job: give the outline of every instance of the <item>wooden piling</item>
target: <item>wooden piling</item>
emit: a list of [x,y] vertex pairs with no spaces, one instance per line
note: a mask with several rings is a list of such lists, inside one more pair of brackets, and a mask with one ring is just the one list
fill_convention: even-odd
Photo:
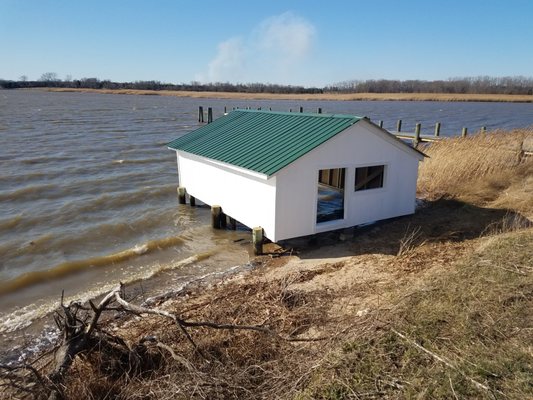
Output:
[[378,126],[381,128],[383,128],[383,120],[381,120],[378,122]]
[[208,109],[208,113],[207,122],[208,124],[212,122],[213,122],[213,114],[212,109],[210,106]]
[[198,113],[198,122],[199,122],[203,123],[204,121],[204,116],[203,107],[201,106],[199,106]]
[[196,200],[194,196],[189,195],[189,203],[191,207],[194,207],[196,204]]
[[261,227],[254,227],[252,231],[252,241],[255,255],[261,255],[263,252],[263,228]]
[[220,228],[222,229],[226,229],[227,227],[227,216],[222,211],[220,214]]
[[227,108],[228,107],[224,106],[224,114],[227,114]]
[[401,132],[402,122],[402,121],[400,118],[397,122],[397,132]]
[[213,205],[211,208],[211,215],[212,227],[215,229],[220,229],[221,225],[220,220],[221,220],[220,216],[222,212],[221,207],[217,205]]
[[435,125],[435,129],[434,134],[437,138],[440,134],[440,130],[441,124],[442,123],[438,122]]
[[322,108],[320,107],[317,108],[317,113],[320,114],[322,113]]
[[420,139],[421,123],[416,123],[415,128],[415,133],[413,141],[414,148],[415,147],[420,143]]
[[177,188],[179,203],[180,204],[186,204],[186,191],[185,187],[181,187],[181,186]]
[[484,134],[485,134],[487,130],[486,126],[482,126],[481,129],[481,133]]
[[464,139],[467,135],[467,129],[468,128],[464,127],[463,126],[461,135]]
[[303,113],[303,108],[301,105],[299,108],[299,112],[302,113]]

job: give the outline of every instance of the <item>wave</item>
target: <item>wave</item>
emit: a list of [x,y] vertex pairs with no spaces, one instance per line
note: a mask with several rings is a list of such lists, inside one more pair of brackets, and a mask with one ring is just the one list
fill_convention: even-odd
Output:
[[117,159],[112,161],[112,164],[146,164],[155,163],[166,162],[167,160],[163,158],[146,158],[144,159]]
[[[57,308],[57,301],[40,304],[31,304],[20,308],[13,312],[5,315],[0,315],[0,334],[12,332],[27,327],[36,319],[51,313]],[[162,265],[157,265],[145,271],[140,271],[136,274],[132,275],[122,283],[126,285],[149,279],[165,271],[182,268],[209,258],[213,253],[213,251],[193,255],[179,261]],[[99,285],[97,288],[90,289],[82,293],[78,293],[75,295],[66,297],[63,302],[67,304],[73,301],[79,301],[84,303],[110,291],[118,284],[116,282]]]
[[30,200],[39,199],[46,195],[47,197],[53,194],[56,196],[52,198],[62,197],[58,190],[59,186],[52,184],[43,184],[41,185],[34,185],[25,187],[18,189],[13,190],[9,192],[0,193],[0,201],[11,200]]
[[125,207],[145,202],[148,200],[153,200],[172,196],[175,192],[175,187],[166,185],[164,186],[144,187],[134,191],[126,191],[113,194],[106,193],[82,202],[78,201],[69,203],[63,206],[60,210],[61,214],[70,214],[71,212],[82,213],[119,208]]
[[21,213],[19,214],[13,215],[12,217],[3,219],[0,219],[0,232],[6,230],[14,229],[23,219],[23,214]]
[[69,156],[41,156],[43,157],[38,157],[19,159],[19,163],[31,165],[34,164],[42,164],[54,162],[58,162],[75,160],[76,158],[77,157]]
[[0,296],[47,281],[54,280],[91,268],[98,267],[102,267],[125,261],[151,252],[182,244],[186,241],[182,236],[173,236],[149,241],[143,244],[115,253],[102,256],[64,262],[57,265],[47,270],[27,272],[17,277],[5,282],[0,282]]

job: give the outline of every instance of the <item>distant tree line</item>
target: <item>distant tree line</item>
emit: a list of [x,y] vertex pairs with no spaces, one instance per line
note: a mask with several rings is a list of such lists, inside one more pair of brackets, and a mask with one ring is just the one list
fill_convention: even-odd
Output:
[[415,93],[490,94],[518,94],[533,95],[533,78],[520,76],[514,77],[491,77],[487,76],[452,78],[445,80],[435,80],[431,81],[419,80],[354,80],[346,81],[327,86],[323,88],[258,83],[235,84],[227,82],[203,83],[197,82],[174,84],[155,81],[117,82],[92,78],[73,79],[69,76],[64,80],[59,79],[56,73],[48,72],[43,74],[39,80],[31,81],[23,75],[17,81],[0,79],[0,88],[8,89],[23,88],[78,88],[101,89],[125,89],[148,90],[233,92],[242,93],[277,93],[288,94],[303,93],[307,94],[320,93]]
[[109,80],[100,80],[97,78],[89,78],[62,80],[58,78],[56,73],[44,73],[38,81],[29,81],[25,76],[21,76],[17,81],[0,79],[0,88],[8,89],[25,88],[78,88],[101,89],[126,89],[147,90],[196,91],[228,92],[249,93],[283,93],[287,94],[302,93],[323,93],[323,89],[319,88],[287,85],[257,83],[235,84],[226,82],[204,83],[196,82],[176,84],[168,83],[163,83],[159,81],[114,82]]
[[451,78],[447,80],[436,80],[432,81],[418,80],[407,80],[403,81],[399,80],[353,80],[338,83],[324,88],[324,92],[359,93],[436,93],[469,94],[520,94],[533,95],[533,78],[520,76],[514,77],[497,77],[481,76],[479,77],[469,77]]

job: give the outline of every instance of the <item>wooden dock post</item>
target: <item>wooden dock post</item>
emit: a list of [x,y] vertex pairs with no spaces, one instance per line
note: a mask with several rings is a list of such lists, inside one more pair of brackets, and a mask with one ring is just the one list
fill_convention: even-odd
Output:
[[468,132],[467,133],[467,129],[468,128],[464,127],[463,126],[461,135],[464,139],[466,137]]
[[217,205],[213,205],[211,208],[211,215],[212,227],[215,229],[220,229],[221,227],[221,219],[220,217],[222,212],[221,207]]
[[441,123],[439,122],[438,121],[435,125],[435,130],[434,134],[437,138],[440,134],[440,131]]
[[224,114],[227,114],[227,108],[228,107],[224,106]]
[[185,187],[181,187],[181,186],[177,188],[179,203],[180,204],[186,204],[186,191]]
[[381,120],[378,122],[378,126],[381,128],[383,128],[383,120]]
[[227,227],[227,216],[222,211],[220,214],[220,228],[222,229],[226,229]]
[[317,108],[317,113],[320,114],[322,113],[322,108],[320,107]]
[[420,143],[420,139],[421,123],[416,123],[415,128],[415,134],[413,140],[413,146],[415,147]]
[[401,132],[402,122],[402,121],[400,118],[397,122],[397,132]]
[[194,207],[196,204],[196,198],[194,196],[190,195],[189,196],[189,203],[191,207]]
[[229,218],[229,222],[231,231],[232,230],[236,230],[236,220],[234,218],[230,217]]
[[484,134],[485,134],[487,130],[486,126],[482,126],[481,129],[481,133]]
[[198,113],[198,122],[199,122],[203,123],[204,121],[204,116],[203,107],[201,106],[199,106]]
[[299,108],[299,112],[302,113],[303,113],[303,108],[301,105]]
[[207,122],[208,124],[213,122],[213,114],[212,109],[210,106],[208,109],[208,113]]
[[263,228],[261,227],[254,227],[252,231],[252,239],[254,251],[255,256],[256,255],[261,255],[263,252]]

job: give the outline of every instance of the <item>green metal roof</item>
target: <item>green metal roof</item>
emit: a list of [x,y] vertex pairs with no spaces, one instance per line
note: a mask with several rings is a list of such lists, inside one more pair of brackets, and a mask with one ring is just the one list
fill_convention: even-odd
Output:
[[203,126],[176,139],[169,143],[168,147],[237,166],[270,176],[304,155],[363,118],[354,116],[331,114],[292,113],[252,110],[235,110],[226,115],[215,120],[211,123]]

